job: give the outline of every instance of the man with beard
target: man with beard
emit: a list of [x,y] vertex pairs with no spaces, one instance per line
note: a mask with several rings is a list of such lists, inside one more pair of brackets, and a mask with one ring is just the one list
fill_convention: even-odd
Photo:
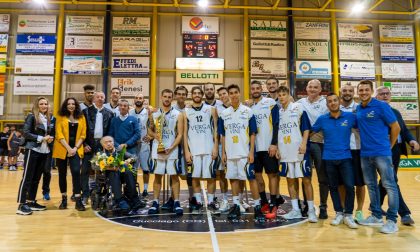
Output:
[[[324,140],[324,145],[322,157],[325,162],[330,192],[336,214],[335,219],[331,221],[330,225],[337,226],[344,222],[348,227],[354,229],[359,227],[354,221],[352,216],[354,207],[354,177],[352,165],[350,146],[351,129],[357,127],[356,117],[353,113],[340,111],[340,101],[338,96],[331,92],[327,97],[327,105],[330,112],[319,117],[312,127],[312,132],[323,132]],[[338,187],[340,179],[343,183],[345,188],[345,205],[344,210],[341,202]]]
[[218,155],[217,122],[216,108],[202,103],[202,100],[204,93],[200,86],[196,86],[192,88],[192,95],[193,103],[191,108],[186,108],[184,120],[184,151],[186,163],[191,165],[190,175],[192,176],[194,195],[196,201],[192,207],[193,213],[200,213],[203,206],[200,189],[200,179],[204,179],[207,180],[208,202],[207,208],[214,213],[219,213],[218,208],[214,201],[214,196],[216,184],[216,168],[215,161]]
[[222,104],[222,102],[221,101],[216,99],[215,96],[215,85],[212,83],[208,83],[203,86],[205,97],[205,102],[207,105],[214,106],[218,106]]
[[[148,135],[153,137],[152,155],[153,163],[150,170],[155,174],[155,178],[153,186],[153,190],[154,198],[152,206],[148,211],[149,214],[155,214],[159,213],[159,198],[162,182],[162,176],[166,174],[170,175],[171,184],[174,201],[172,211],[177,215],[183,215],[183,209],[180,204],[179,198],[180,188],[179,176],[182,172],[180,167],[179,152],[179,146],[181,142],[183,133],[183,114],[177,110],[170,106],[173,99],[173,91],[165,88],[161,93],[161,98],[162,106],[159,110],[152,114],[153,124],[151,121]],[[159,143],[163,144],[165,149],[163,153],[158,153],[158,147]],[[160,127],[161,134],[156,134],[156,126]]]
[[141,168],[143,172],[143,183],[144,183],[142,196],[144,197],[148,196],[149,171],[149,167],[148,163],[150,156],[150,141],[152,140],[147,134],[147,130],[149,126],[150,120],[149,122],[149,117],[151,114],[149,109],[144,107],[144,97],[142,93],[137,93],[134,99],[134,103],[135,107],[129,111],[129,115],[136,117],[139,125],[140,131],[140,139],[137,144],[137,159],[135,165],[135,169]]
[[106,103],[104,104],[105,108],[106,108],[112,111],[116,117],[118,116],[120,112],[119,109],[119,101],[121,97],[121,92],[120,88],[116,87],[115,87],[111,89],[111,99],[109,103]]

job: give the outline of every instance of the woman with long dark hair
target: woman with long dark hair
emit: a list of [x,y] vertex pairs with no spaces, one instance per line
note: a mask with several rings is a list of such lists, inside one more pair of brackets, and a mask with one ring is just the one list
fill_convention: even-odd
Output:
[[38,186],[44,167],[47,161],[49,152],[51,151],[48,145],[50,143],[54,140],[54,126],[51,122],[51,118],[48,111],[48,100],[43,97],[38,97],[34,102],[32,112],[26,117],[23,129],[23,134],[25,141],[24,170],[22,180],[20,184],[18,198],[19,207],[16,213],[23,215],[28,215],[32,214],[32,211],[39,211],[46,210],[46,207],[38,204],[35,199],[36,197]]
[[84,211],[85,209],[81,199],[81,182],[80,178],[81,166],[81,160],[84,154],[83,143],[86,137],[86,123],[85,118],[76,99],[71,97],[66,99],[62,104],[56,120],[56,135],[53,150],[53,158],[55,158],[59,173],[59,185],[62,196],[62,201],[58,209],[67,209],[67,164],[69,163],[72,176],[73,192],[77,201],[75,207],[78,211]]

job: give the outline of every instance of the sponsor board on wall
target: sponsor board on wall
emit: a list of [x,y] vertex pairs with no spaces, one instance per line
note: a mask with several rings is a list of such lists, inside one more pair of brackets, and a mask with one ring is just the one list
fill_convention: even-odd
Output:
[[391,91],[391,96],[392,100],[413,100],[418,99],[418,94],[417,83],[415,82],[383,82],[383,86],[389,87]]
[[66,15],[66,33],[69,34],[85,34],[98,35],[102,35],[104,31],[104,17],[102,16],[72,16],[68,15],[67,17]]
[[141,55],[148,56],[150,53],[150,38],[148,37],[113,37],[112,40],[112,54],[115,55]]
[[18,18],[18,23],[17,32],[20,33],[56,33],[56,16],[54,15],[19,15]]
[[25,34],[19,34],[17,35],[16,44],[16,53],[33,53],[54,54],[55,52],[56,40],[56,36],[54,35],[47,35]]
[[54,66],[55,58],[52,54],[51,56],[47,55],[16,55],[15,58],[15,68],[14,70],[15,74],[54,74]]
[[195,16],[182,16],[182,34],[219,34],[219,18],[217,17]]
[[339,23],[338,26],[338,30],[339,40],[360,41],[372,41],[373,39],[373,26],[370,24],[359,24],[343,23]]
[[341,61],[340,64],[340,73],[341,79],[358,79],[375,80],[375,66],[374,62],[351,62]]
[[[346,85],[350,84],[354,89],[354,97],[358,98],[359,96],[358,97],[357,87],[360,81],[341,81],[340,84],[340,88],[344,86],[345,85]],[[375,81],[371,82],[373,83],[373,90],[376,90],[376,83]]]
[[112,61],[111,72],[112,75],[134,75],[145,76],[149,74],[149,57],[112,57]]
[[380,43],[381,59],[384,61],[388,60],[397,61],[414,61],[415,59],[415,48],[414,44],[400,44],[382,43],[381,45]]
[[388,63],[382,62],[382,78],[385,79],[416,79],[416,67],[415,63]]
[[0,115],[2,116],[4,112],[4,96],[0,96]]
[[330,58],[329,47],[329,42],[323,41],[298,41],[300,40],[296,41],[296,58],[299,59],[323,59],[327,60]]
[[7,60],[7,55],[5,54],[0,54],[0,73],[4,73],[6,72]]
[[394,108],[400,112],[404,120],[414,121],[418,121],[419,119],[419,113],[418,100],[414,101],[400,102],[402,101],[396,102],[392,102],[391,101],[390,106]]
[[223,84],[223,71],[205,70],[176,70],[176,83],[207,83],[209,82],[217,84],[218,83]]
[[339,56],[340,60],[374,60],[374,50],[373,43],[353,42],[339,42]]
[[13,94],[16,95],[53,95],[53,76],[20,76],[16,75],[14,78],[14,85]]
[[64,74],[83,75],[99,75],[101,74],[102,62],[102,57],[100,56],[64,56],[63,66]]
[[224,59],[220,58],[176,58],[176,69],[197,70],[224,70]]
[[250,32],[251,38],[262,38],[281,39],[285,39],[287,36],[287,25],[286,21],[272,20],[250,20]]
[[414,41],[413,34],[413,26],[411,25],[397,24],[390,24],[388,25],[379,25],[380,42],[412,42]]
[[251,50],[251,58],[273,58],[286,59],[287,57],[287,41],[281,40],[260,40],[252,39],[250,48]]
[[121,96],[126,97],[131,97],[135,96],[135,95],[140,92],[146,97],[150,96],[149,95],[149,78],[136,78],[123,77],[119,78],[111,78],[111,86],[112,88],[117,87],[121,90]]
[[115,35],[132,35],[149,36],[150,34],[150,18],[148,17],[113,17],[112,32]]
[[8,40],[9,36],[8,34],[0,34],[0,53],[7,53],[8,44]]
[[0,94],[4,94],[5,88],[5,79],[6,79],[5,75],[0,75]]
[[254,78],[266,78],[273,75],[277,78],[283,78],[287,77],[287,61],[285,60],[280,60],[258,59],[251,59],[251,77]]
[[67,54],[101,54],[103,50],[103,37],[101,36],[71,36],[67,35],[65,38],[64,52]]
[[[307,97],[307,93],[306,88],[309,80],[297,80],[295,86],[295,94],[297,97],[298,98]],[[332,85],[331,81],[327,80],[320,80],[322,89],[321,94],[322,95],[328,95],[331,91],[332,93]]]
[[10,23],[10,14],[0,14],[0,32],[7,32],[9,31]]
[[327,61],[296,61],[296,70],[297,68],[296,78],[301,79],[317,78],[320,79],[331,79],[331,62]]
[[329,23],[323,22],[296,22],[294,23],[295,35],[295,39],[302,39],[321,40],[329,40],[330,38],[330,28]]

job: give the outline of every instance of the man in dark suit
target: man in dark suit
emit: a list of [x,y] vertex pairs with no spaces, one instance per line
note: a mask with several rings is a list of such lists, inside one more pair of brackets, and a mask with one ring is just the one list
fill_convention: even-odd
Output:
[[[397,142],[392,149],[392,158],[395,174],[395,179],[398,184],[398,182],[397,174],[400,161],[400,156],[403,155],[407,156],[408,154],[406,143],[410,145],[413,151],[418,151],[420,148],[419,144],[414,137],[407,128],[405,123],[400,112],[396,109],[392,108],[401,129]],[[399,207],[398,212],[401,218],[401,223],[409,226],[414,225],[414,221],[411,217],[411,213],[403,198],[400,189],[397,183],[399,198]],[[385,102],[390,103],[391,101],[391,90],[387,87],[382,86],[376,89],[376,98]],[[380,195],[381,205],[383,204],[386,191],[382,186],[380,181],[379,185],[380,191]]]

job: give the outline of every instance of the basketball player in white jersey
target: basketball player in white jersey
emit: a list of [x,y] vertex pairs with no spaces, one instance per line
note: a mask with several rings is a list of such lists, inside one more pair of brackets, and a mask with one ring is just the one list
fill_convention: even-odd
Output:
[[[178,215],[183,215],[183,210],[180,204],[179,197],[180,188],[179,175],[182,171],[180,169],[180,163],[178,149],[182,139],[183,129],[183,114],[170,106],[173,98],[173,91],[165,88],[161,93],[161,97],[162,107],[156,112],[152,114],[152,118],[153,122],[150,123],[149,132],[148,134],[154,138],[152,149],[152,157],[153,161],[150,170],[155,174],[155,178],[153,186],[153,190],[154,198],[152,207],[150,207],[148,213],[151,214],[157,214],[159,211],[159,198],[162,182],[162,176],[166,174],[170,175],[172,192],[174,200],[172,211]],[[157,152],[159,141],[163,144],[165,149],[163,154]],[[161,135],[156,134],[156,127],[158,122],[160,122]]]
[[219,124],[218,128],[221,135],[222,147],[222,160],[227,166],[227,171],[226,178],[230,180],[232,189],[233,201],[234,204],[229,211],[228,219],[237,219],[241,216],[240,208],[239,193],[240,189],[239,184],[240,180],[244,181],[248,179],[250,183],[251,190],[254,201],[254,212],[256,220],[263,223],[266,219],[261,211],[260,197],[258,191],[258,186],[255,177],[255,173],[253,169],[255,141],[255,135],[257,131],[256,121],[251,109],[241,104],[240,99],[240,87],[232,83],[228,88],[229,97],[231,101],[231,106],[223,111],[219,119]]
[[142,195],[144,197],[148,196],[149,171],[149,167],[148,162],[150,158],[150,144],[151,138],[147,135],[147,131],[150,122],[149,118],[151,114],[149,108],[144,106],[144,97],[142,93],[136,93],[134,100],[134,107],[129,111],[129,115],[136,117],[138,121],[141,134],[140,140],[138,141],[137,150],[137,160],[135,165],[136,169],[141,168],[143,172],[143,179],[144,187]]
[[281,164],[281,170],[280,175],[286,177],[292,204],[292,211],[282,216],[287,219],[294,219],[303,218],[298,205],[299,187],[295,180],[302,179],[309,209],[308,214],[308,221],[314,223],[318,221],[315,211],[313,199],[313,190],[311,182],[311,170],[309,158],[309,154],[308,141],[310,128],[311,128],[309,119],[301,104],[290,102],[290,92],[287,87],[283,86],[278,89],[279,100],[281,104],[278,139],[279,157]]
[[202,102],[204,93],[201,87],[197,86],[192,88],[192,98],[193,102],[192,107],[186,108],[184,120],[184,151],[186,163],[191,165],[190,175],[192,179],[195,201],[193,207],[193,213],[200,213],[203,206],[201,194],[200,180],[203,179],[207,180],[208,202],[208,209],[214,213],[218,213],[218,208],[214,201],[214,197],[216,182],[216,168],[215,161],[218,155],[217,122],[217,114],[215,108]]
[[118,117],[120,113],[119,110],[119,101],[121,97],[121,92],[120,88],[116,87],[115,87],[111,89],[111,99],[109,103],[105,103],[104,106],[106,108],[112,111],[113,112],[115,117]]
[[203,85],[204,92],[205,96],[205,103],[208,105],[214,106],[215,107],[222,104],[222,102],[221,101],[216,99],[215,96],[215,91],[216,93],[215,87],[213,83],[208,83]]
[[[261,199],[262,211],[266,213],[266,219],[274,219],[277,215],[277,197],[279,189],[279,185],[278,172],[279,172],[278,159],[276,158],[279,121],[279,108],[275,100],[271,98],[262,97],[262,85],[260,81],[255,80],[251,82],[251,90],[252,102],[251,109],[256,119],[258,131],[255,141],[255,149],[256,149],[254,166],[256,178],[259,186],[259,192]],[[264,169],[269,179],[270,203],[269,205],[268,202],[265,190],[265,185],[262,173]]]

